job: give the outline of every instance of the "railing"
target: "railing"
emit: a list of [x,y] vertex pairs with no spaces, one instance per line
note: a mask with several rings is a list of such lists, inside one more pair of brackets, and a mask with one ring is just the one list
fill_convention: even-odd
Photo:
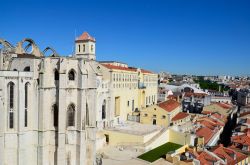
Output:
[[127,120],[129,121],[140,122],[140,116],[128,115]]

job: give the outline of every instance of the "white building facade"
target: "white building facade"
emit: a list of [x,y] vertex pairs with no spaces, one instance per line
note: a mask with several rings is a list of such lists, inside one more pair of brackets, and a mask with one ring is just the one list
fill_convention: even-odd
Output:
[[[95,149],[96,125],[98,120],[100,125],[107,125],[108,115],[106,115],[109,100],[108,91],[101,87],[98,79],[102,79],[95,60],[95,39],[85,32],[75,41],[75,54],[71,57],[59,57],[53,49],[47,47],[42,53],[38,48],[32,39],[23,39],[15,48],[5,40],[0,40],[0,45],[4,45],[0,53],[0,154],[0,165],[33,165],[37,164],[42,165],[91,165],[95,164]],[[104,107],[104,116],[96,115],[99,111],[103,112]],[[53,53],[49,56],[43,55],[49,51]],[[101,82],[101,86],[106,83]],[[23,45],[28,42],[27,46]],[[29,48],[32,49],[28,53]]]

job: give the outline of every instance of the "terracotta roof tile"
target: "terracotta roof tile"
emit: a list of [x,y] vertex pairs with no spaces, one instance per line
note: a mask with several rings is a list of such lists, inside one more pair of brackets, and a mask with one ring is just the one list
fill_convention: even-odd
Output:
[[214,163],[212,162],[217,162],[219,159],[215,157],[214,157],[206,152],[202,152],[197,158],[200,162],[201,164],[208,165],[213,165]]
[[184,97],[192,97],[190,96],[198,97],[201,98],[199,97],[204,97],[208,95],[204,93],[198,93],[186,92],[184,95]]
[[[239,145],[239,146],[243,147],[243,145],[248,146],[250,147],[250,138],[249,133],[245,133],[245,134],[233,136],[231,137],[231,141],[235,144]],[[247,150],[250,151],[250,148]],[[242,149],[241,147],[240,149]]]
[[233,106],[225,103],[216,103],[216,104],[225,109],[231,109],[232,107]]
[[83,33],[83,34],[76,39],[76,41],[91,41],[95,42],[96,41],[95,38],[94,38],[91,36],[86,32]]
[[172,118],[172,121],[175,121],[183,119],[189,116],[189,114],[184,112],[180,112]]
[[153,74],[153,72],[143,69],[141,69],[141,72],[144,73],[149,73]]
[[137,72],[137,69],[133,68],[124,67],[112,65],[110,64],[100,64],[109,69],[122,70],[126,71]]
[[225,160],[225,159],[227,160],[227,164],[229,165],[233,165],[238,163],[247,158],[248,156],[234,150],[229,148],[226,148],[222,146],[219,146],[213,150],[213,153],[220,157],[221,158]]
[[176,101],[172,100],[168,100],[163,102],[162,102],[158,104],[158,106],[167,111],[170,112],[174,110],[178,107],[181,106],[179,105],[181,104]]
[[200,128],[196,131],[196,135],[200,137],[204,137],[205,144],[207,144],[211,138],[212,138],[215,133],[216,132],[212,132],[214,131],[206,127],[202,127]]

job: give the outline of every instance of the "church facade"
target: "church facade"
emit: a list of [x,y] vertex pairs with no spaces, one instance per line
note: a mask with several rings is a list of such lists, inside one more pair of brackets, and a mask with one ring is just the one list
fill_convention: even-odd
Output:
[[[58,55],[54,49],[47,47],[42,53],[32,39],[24,39],[15,46],[4,40],[0,40],[2,47],[0,54],[0,155],[0,165],[32,165],[36,164],[47,165],[88,165],[95,164],[95,150],[96,124],[100,127],[105,127],[108,123],[109,116],[107,112],[110,103],[108,91],[105,87],[106,82],[102,82],[102,76],[97,66],[95,59],[95,39],[85,32],[75,40],[75,53],[70,57],[63,57]],[[44,54],[51,52],[48,56]]]

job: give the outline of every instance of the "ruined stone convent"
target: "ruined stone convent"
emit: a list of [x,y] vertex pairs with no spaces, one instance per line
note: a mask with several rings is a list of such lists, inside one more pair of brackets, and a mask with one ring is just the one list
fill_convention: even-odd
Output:
[[1,49],[0,56],[0,158],[0,165],[33,165],[37,164],[48,165],[88,165],[95,164],[95,139],[97,120],[96,109],[98,105],[104,112],[108,102],[108,98],[105,99],[105,92],[102,93],[100,101],[97,101],[98,87],[101,81],[97,63],[95,60],[95,39],[85,32],[75,40],[75,53],[69,57],[63,57],[58,55],[54,49],[47,47],[44,51],[40,51],[35,42],[31,39],[25,39],[21,41],[15,46],[4,40],[0,40]]

